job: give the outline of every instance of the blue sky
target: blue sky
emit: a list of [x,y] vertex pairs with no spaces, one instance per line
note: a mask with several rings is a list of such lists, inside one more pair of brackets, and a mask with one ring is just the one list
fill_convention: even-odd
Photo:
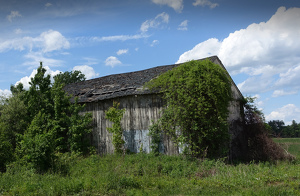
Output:
[[26,88],[30,79],[35,73],[40,61],[47,69],[49,74],[55,75],[61,71],[81,70],[88,79],[113,74],[140,70],[157,66],[177,63],[217,55],[221,60],[244,96],[257,96],[256,104],[264,113],[267,120],[284,120],[287,125],[293,120],[300,122],[300,106],[299,102],[300,78],[300,1],[296,0],[246,0],[87,0],[25,0],[0,0],[0,94],[8,95],[10,86],[22,81]]

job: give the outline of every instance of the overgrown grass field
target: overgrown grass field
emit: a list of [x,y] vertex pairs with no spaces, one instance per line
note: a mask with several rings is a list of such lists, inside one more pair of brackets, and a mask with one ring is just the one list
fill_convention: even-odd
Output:
[[299,160],[300,158],[300,138],[274,138],[273,140],[278,143],[286,150],[290,153],[297,157]]
[[[140,153],[138,154],[121,156],[113,155],[102,156],[94,155],[86,158],[75,156],[61,156],[60,173],[50,172],[43,174],[36,174],[33,169],[18,166],[10,167],[6,173],[0,174],[0,195],[289,195],[300,195],[300,162],[296,161],[292,162],[262,163],[239,164],[235,165],[227,164],[221,160],[204,160],[190,159],[183,156],[167,156],[163,155],[157,156],[149,155]],[[300,139],[275,139],[276,142],[284,143],[290,146],[286,149],[299,158]]]

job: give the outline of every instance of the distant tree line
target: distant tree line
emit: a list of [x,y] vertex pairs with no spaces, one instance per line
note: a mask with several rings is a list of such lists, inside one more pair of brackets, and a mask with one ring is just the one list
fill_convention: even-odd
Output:
[[291,125],[285,125],[284,121],[282,120],[273,120],[268,122],[269,127],[269,131],[272,136],[275,137],[282,137],[291,138],[300,137],[300,123],[298,123],[294,120],[293,120]]

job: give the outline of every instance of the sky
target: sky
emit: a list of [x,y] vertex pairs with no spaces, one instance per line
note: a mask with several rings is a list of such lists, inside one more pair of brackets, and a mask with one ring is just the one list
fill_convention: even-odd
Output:
[[263,111],[266,121],[275,120],[283,120],[287,126],[294,120],[300,123],[300,26],[300,0],[155,0],[9,0],[0,0],[0,94],[9,95],[10,86],[22,82],[27,89],[29,80],[35,73],[41,61],[49,73],[53,76],[60,72],[78,70],[85,74],[87,79],[91,79],[108,75],[141,70],[158,66],[184,62],[195,59],[199,59],[215,55],[219,57],[244,96],[256,97],[256,106]]

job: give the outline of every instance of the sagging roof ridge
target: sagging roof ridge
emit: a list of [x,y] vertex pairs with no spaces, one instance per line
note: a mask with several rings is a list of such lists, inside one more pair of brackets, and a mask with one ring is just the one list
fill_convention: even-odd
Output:
[[[78,103],[92,102],[119,97],[132,95],[147,94],[153,93],[146,89],[143,89],[143,85],[147,82],[161,74],[178,66],[183,63],[178,63],[180,64],[175,64],[158,66],[142,70],[130,72],[109,75],[97,78],[75,83],[67,85],[64,88],[66,92],[74,97],[78,97]],[[227,71],[223,64],[217,56],[213,56],[205,58],[198,60],[203,60],[208,59],[215,63],[216,61]],[[238,89],[232,79],[231,79],[236,88]],[[242,95],[239,90],[237,91]]]

